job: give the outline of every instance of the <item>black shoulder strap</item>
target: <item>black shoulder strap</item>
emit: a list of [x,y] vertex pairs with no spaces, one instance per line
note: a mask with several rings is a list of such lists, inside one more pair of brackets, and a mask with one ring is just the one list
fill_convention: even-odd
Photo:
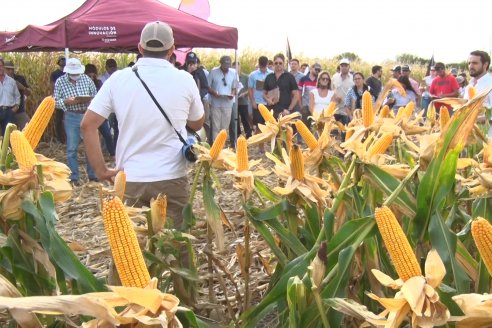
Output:
[[179,139],[184,145],[187,145],[187,143],[183,137],[181,135],[174,127],[167,115],[154,96],[144,81],[143,81],[138,73],[138,69],[137,65],[132,66],[132,70],[140,81],[160,111],[167,121],[171,126],[173,128]]

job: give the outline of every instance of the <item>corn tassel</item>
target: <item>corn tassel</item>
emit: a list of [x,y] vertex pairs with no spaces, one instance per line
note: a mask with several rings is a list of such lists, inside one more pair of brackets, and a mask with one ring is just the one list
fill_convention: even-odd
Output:
[[391,210],[388,207],[384,206],[375,210],[375,217],[377,225],[383,240],[398,275],[404,282],[409,279],[416,276],[421,276],[422,272],[416,257],[411,247],[409,242],[396,218]]
[[10,136],[10,142],[12,147],[12,151],[20,168],[26,170],[32,170],[34,165],[38,163],[34,152],[31,146],[26,138],[22,132],[18,130],[13,130]]
[[123,202],[126,188],[126,173],[123,171],[118,171],[118,172],[115,177],[113,190],[115,191],[115,196],[119,197]]
[[225,144],[227,137],[227,133],[225,129],[222,129],[218,134],[214,142],[213,143],[209,153],[211,157],[212,160],[216,160],[218,157]]
[[365,91],[362,96],[362,105],[363,123],[365,128],[367,128],[373,124],[374,122],[374,114],[372,101],[372,97],[369,91]]
[[450,116],[449,111],[445,106],[442,106],[441,105],[439,119],[441,132],[443,130],[446,125],[450,120]]
[[[150,202],[150,212],[152,224],[153,232],[154,234],[162,230],[165,225],[166,221],[167,209],[167,196],[159,194],[156,199],[152,198]],[[181,227],[175,227],[179,229]]]
[[388,105],[384,105],[379,114],[379,118],[385,118],[389,116],[390,110],[389,106]]
[[150,275],[147,268],[139,245],[138,240],[131,221],[125,207],[119,197],[115,197],[110,200],[104,200],[102,207],[104,225],[107,236],[116,268],[123,286],[128,287],[135,287],[144,288],[150,283]]
[[370,158],[375,155],[385,153],[391,144],[393,139],[393,134],[390,132],[386,132],[375,142],[369,148],[367,152],[368,157]]
[[469,86],[468,89],[468,99],[472,99],[476,96],[477,92],[476,88],[472,86]]
[[266,122],[272,123],[275,124],[276,122],[276,121],[274,117],[268,108],[263,104],[258,104],[258,110],[259,110],[261,115],[265,121]]
[[299,133],[309,148],[311,150],[315,149],[318,145],[318,142],[314,136],[305,124],[300,120],[296,120],[295,125]]
[[324,111],[324,117],[330,117],[334,115],[336,111],[336,109],[337,103],[335,101],[331,101],[327,107]]
[[30,121],[26,126],[23,131],[24,135],[30,144],[33,150],[36,148],[51,118],[55,109],[55,99],[51,96],[47,96],[49,97],[45,97],[36,110],[33,116]]
[[294,144],[290,152],[290,164],[292,177],[297,180],[302,181],[303,181],[305,176],[304,171],[304,160],[303,156],[302,151],[298,145]]
[[476,245],[482,259],[487,268],[490,275],[492,275],[492,225],[485,219],[480,217],[472,222],[471,232]]
[[405,106],[404,113],[404,117],[409,118],[412,116],[415,106],[415,103],[412,101],[411,101]]
[[290,125],[286,127],[286,143],[288,152],[290,153],[290,151],[293,145],[293,130],[291,126]]
[[240,136],[237,140],[236,152],[237,170],[239,172],[245,171],[249,169],[248,158],[248,153],[247,142],[244,136]]

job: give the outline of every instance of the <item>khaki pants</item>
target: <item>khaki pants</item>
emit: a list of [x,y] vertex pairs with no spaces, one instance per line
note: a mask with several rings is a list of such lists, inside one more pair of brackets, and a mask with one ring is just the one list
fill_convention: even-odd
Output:
[[[182,211],[188,201],[189,193],[189,186],[187,176],[181,178],[152,182],[126,182],[125,196],[127,205],[137,207],[145,206],[150,207],[150,198],[156,198],[159,193],[167,195],[167,215],[173,222],[173,227],[180,231],[183,221]],[[109,273],[108,282],[112,285],[121,285],[121,283],[113,261],[111,262]],[[189,259],[185,249],[181,249],[182,262],[188,263]]]
[[226,129],[228,131],[231,119],[232,111],[232,107],[211,107],[210,112],[210,117],[212,133],[212,138],[211,142],[214,141],[218,134],[222,129]]

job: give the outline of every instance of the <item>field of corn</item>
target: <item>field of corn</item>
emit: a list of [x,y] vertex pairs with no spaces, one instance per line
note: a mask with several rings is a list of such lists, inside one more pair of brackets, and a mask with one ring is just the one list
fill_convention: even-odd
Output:
[[[364,94],[362,108],[356,110],[353,121],[346,127],[335,123],[333,103],[315,118],[312,130],[303,124],[297,113],[275,119],[266,107],[259,107],[266,123],[260,127],[261,133],[248,139],[238,138],[236,151],[224,148],[227,135],[223,130],[212,145],[203,143],[194,147],[200,157],[190,172],[192,196],[184,211],[186,226],[184,231],[173,230],[166,219],[166,195],[155,198],[150,209],[128,208],[124,202],[125,174],[121,172],[113,185],[95,188],[94,206],[98,208],[114,263],[122,284],[109,286],[106,279],[83,263],[60,233],[58,210],[76,193],[68,182],[68,168],[61,162],[36,153],[45,128],[45,141],[50,139],[49,121],[54,109],[53,98],[35,90],[46,85],[31,83],[38,98],[29,100],[37,107],[36,114],[23,132],[10,125],[4,135],[0,155],[0,224],[0,299],[1,321],[24,327],[62,326],[109,327],[117,325],[179,327],[371,327],[492,327],[491,275],[492,271],[492,146],[487,139],[488,124],[477,123],[477,118],[485,114],[482,104],[489,91],[481,94],[470,89],[470,101],[449,98],[443,101],[453,107],[452,113],[431,103],[426,115],[412,103],[394,112],[381,104],[385,96],[392,88],[401,88],[397,81],[386,79],[387,83],[376,102],[372,104],[369,93]],[[17,55],[16,63],[28,59],[50,62],[49,56]],[[268,151],[264,156],[255,151],[258,143],[266,143]],[[347,133],[343,143],[334,134]],[[222,315],[210,320],[212,310]]]

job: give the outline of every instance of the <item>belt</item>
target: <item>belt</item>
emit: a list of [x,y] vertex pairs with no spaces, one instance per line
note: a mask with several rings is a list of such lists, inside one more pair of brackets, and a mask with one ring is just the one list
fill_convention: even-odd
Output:
[[15,106],[0,106],[0,110],[6,110],[11,109]]
[[66,112],[78,114],[85,114],[86,111],[85,110],[83,111],[79,111],[67,110]]

